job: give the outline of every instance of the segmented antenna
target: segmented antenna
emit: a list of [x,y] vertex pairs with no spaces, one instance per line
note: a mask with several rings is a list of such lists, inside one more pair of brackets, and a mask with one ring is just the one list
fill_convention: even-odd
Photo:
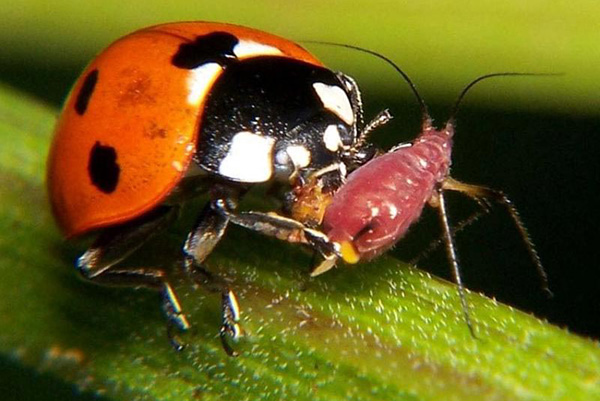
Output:
[[518,72],[501,72],[497,73],[492,73],[483,75],[475,79],[465,86],[458,96],[452,108],[450,116],[448,120],[448,124],[454,125],[456,117],[463,99],[470,89],[478,83],[489,78],[505,76],[559,76],[564,74],[558,73],[540,73]]

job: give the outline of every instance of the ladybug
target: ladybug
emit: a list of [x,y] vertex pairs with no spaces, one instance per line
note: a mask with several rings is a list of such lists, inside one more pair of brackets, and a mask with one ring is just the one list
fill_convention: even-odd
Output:
[[[374,148],[365,140],[368,133],[388,120],[380,117],[364,125],[361,97],[356,82],[347,75],[327,69],[317,58],[294,42],[257,30],[223,23],[183,22],[147,27],[121,38],[99,54],[87,67],[70,92],[56,126],[48,160],[47,177],[49,196],[55,218],[66,238],[76,238],[88,233],[98,234],[93,244],[75,263],[82,277],[97,284],[155,288],[160,291],[170,339],[177,350],[183,347],[173,330],[185,331],[190,325],[161,266],[138,268],[118,264],[176,218],[183,202],[204,193],[210,197],[183,245],[183,268],[197,284],[221,292],[223,322],[219,334],[227,354],[235,354],[228,341],[240,337],[239,308],[235,294],[223,280],[210,273],[204,263],[231,223],[292,242],[306,244],[328,255],[335,251],[325,236],[315,230],[333,193],[344,183],[348,170],[364,164],[376,154]],[[281,213],[236,210],[240,198],[256,184],[280,189]],[[302,189],[319,187],[318,205],[313,205],[315,196]]]

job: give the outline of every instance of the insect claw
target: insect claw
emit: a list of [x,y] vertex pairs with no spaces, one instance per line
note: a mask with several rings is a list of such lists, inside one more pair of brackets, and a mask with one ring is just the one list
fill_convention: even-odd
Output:
[[240,314],[237,298],[234,292],[230,290],[228,290],[222,294],[222,301],[223,321],[220,329],[219,334],[223,348],[228,356],[236,356],[240,354],[230,345],[230,339],[235,342],[241,337],[243,333],[241,327],[238,322]]
[[180,339],[179,335],[175,334],[174,330],[177,329],[182,331],[180,326],[176,323],[169,321],[167,324],[167,336],[169,341],[171,345],[175,350],[175,351],[180,352],[186,348],[187,344]]
[[220,330],[219,335],[223,348],[227,355],[231,357],[235,357],[239,355],[230,344],[229,339],[233,340],[235,341],[242,331],[237,323],[232,326],[222,325]]
[[324,273],[335,267],[338,257],[335,255],[331,255],[331,256],[324,259],[320,264],[316,266],[310,274],[311,277],[315,277]]

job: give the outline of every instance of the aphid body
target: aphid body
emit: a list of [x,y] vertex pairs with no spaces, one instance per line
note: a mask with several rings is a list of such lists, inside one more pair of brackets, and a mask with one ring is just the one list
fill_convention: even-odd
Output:
[[428,120],[422,132],[413,143],[402,146],[371,161],[351,174],[346,182],[335,195],[333,203],[327,208],[324,216],[323,227],[330,240],[341,244],[345,261],[355,262],[359,259],[370,259],[382,253],[404,236],[410,225],[418,219],[426,202],[437,204],[438,200],[436,189],[448,177],[454,129],[451,123],[441,130],[436,130]]

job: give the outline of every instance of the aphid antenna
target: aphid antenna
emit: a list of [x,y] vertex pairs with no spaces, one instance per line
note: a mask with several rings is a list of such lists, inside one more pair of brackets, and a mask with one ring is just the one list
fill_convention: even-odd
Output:
[[[477,200],[488,198],[492,199],[505,206],[517,228],[522,239],[526,246],[531,259],[536,267],[539,276],[542,282],[542,289],[549,297],[553,296],[548,284],[548,277],[536,249],[520,216],[512,202],[501,192],[482,187],[477,187],[478,191],[472,187],[456,188],[458,191],[466,194]],[[478,83],[489,78],[508,76],[560,76],[565,74],[559,73],[542,73],[520,72],[498,72],[483,75],[473,80],[465,86],[458,96],[454,104],[449,118],[445,127],[451,127],[455,125],[456,117],[465,95]],[[456,181],[452,180],[446,180],[445,185],[447,188],[453,186]],[[479,191],[479,194],[474,194]]]
[[374,56],[386,62],[400,74],[404,80],[409,86],[416,98],[422,115],[423,122],[423,126],[431,126],[431,119],[428,108],[424,100],[418,91],[417,87],[407,74],[395,63],[387,57],[375,51],[364,48],[358,46],[341,43],[322,41],[305,40],[300,42],[306,43],[324,45],[340,47],[354,50]]
[[452,108],[447,124],[454,125],[459,109],[466,94],[478,83],[484,80],[495,77],[516,76],[559,76],[565,74],[559,73],[543,73],[521,72],[500,72],[496,73],[492,73],[483,75],[475,79],[465,86],[456,99]]

